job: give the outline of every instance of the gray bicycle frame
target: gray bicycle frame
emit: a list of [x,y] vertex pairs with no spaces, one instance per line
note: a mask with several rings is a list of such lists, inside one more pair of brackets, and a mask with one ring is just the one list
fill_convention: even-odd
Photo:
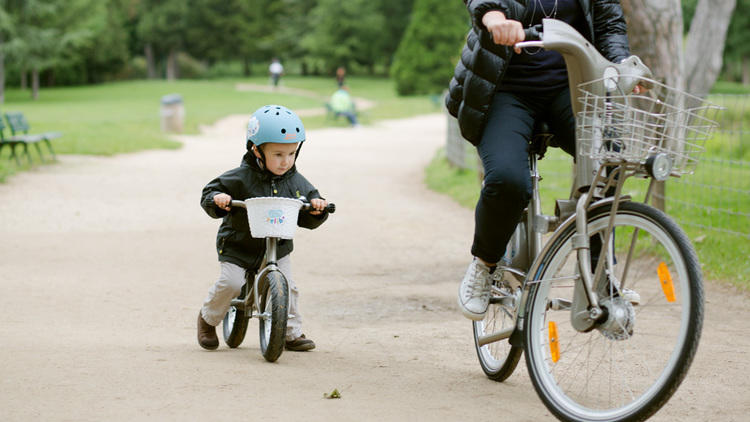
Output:
[[[266,247],[266,253],[259,271],[255,274],[251,291],[246,293],[244,299],[233,299],[230,305],[244,311],[246,316],[261,318],[267,318],[270,316],[265,312],[261,312],[258,283],[268,272],[275,271],[281,272],[277,264],[277,250],[278,238],[274,237],[265,237]],[[246,208],[244,201],[232,200],[230,205],[233,207]],[[287,284],[287,298],[289,298],[289,289]],[[253,313],[253,309],[258,311]],[[288,303],[286,308],[288,310]]]
[[[521,336],[530,286],[543,281],[535,279],[541,264],[540,260],[558,237],[572,224],[576,224],[576,232],[572,240],[578,259],[578,275],[569,277],[576,283],[572,303],[561,299],[551,305],[559,308],[570,309],[572,326],[581,331],[590,330],[603,313],[600,307],[594,284],[604,270],[604,259],[599,259],[593,277],[590,272],[591,260],[589,238],[587,230],[587,212],[595,208],[612,204],[612,216],[602,245],[609,245],[616,211],[622,194],[622,186],[627,176],[623,173],[628,170],[638,171],[627,164],[621,169],[615,169],[622,177],[605,174],[605,167],[581,152],[581,145],[577,141],[575,170],[570,199],[557,201],[557,217],[542,215],[538,185],[540,178],[537,168],[536,156],[531,153],[529,158],[532,181],[532,194],[526,216],[527,251],[533,262],[525,274],[511,266],[499,266],[498,269],[524,277],[521,296],[516,308],[516,322],[514,327],[480,337],[477,342],[480,346],[510,337],[511,343],[519,347],[522,343]],[[560,52],[565,60],[568,73],[572,110],[577,117],[582,105],[578,100],[579,84],[599,80],[597,84],[588,84],[586,89],[594,94],[603,96],[613,92],[627,93],[632,91],[642,78],[651,78],[651,72],[637,56],[631,56],[619,63],[612,63],[602,56],[593,45],[568,24],[554,19],[544,19],[540,41],[527,41],[515,44],[519,48],[534,47]],[[614,196],[592,201],[609,188],[615,188]],[[545,246],[542,236],[551,231],[555,232]]]

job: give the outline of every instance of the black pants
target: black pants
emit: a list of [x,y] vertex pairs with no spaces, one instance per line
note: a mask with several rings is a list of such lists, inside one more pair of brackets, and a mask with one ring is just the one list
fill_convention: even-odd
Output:
[[531,197],[531,182],[528,158],[528,150],[535,120],[541,119],[546,122],[561,148],[571,156],[575,156],[575,120],[571,106],[568,87],[543,94],[514,94],[503,92],[496,93],[490,108],[488,121],[479,144],[477,148],[485,170],[484,184],[475,212],[475,231],[471,254],[489,263],[498,262],[504,253],[506,245]]

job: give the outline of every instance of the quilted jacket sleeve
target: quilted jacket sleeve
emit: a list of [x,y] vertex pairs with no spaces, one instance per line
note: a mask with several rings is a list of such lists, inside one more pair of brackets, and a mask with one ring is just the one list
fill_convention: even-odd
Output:
[[627,28],[622,7],[619,0],[593,0],[593,16],[594,38],[597,49],[609,60],[613,62],[619,62],[630,55],[629,44],[627,36]]

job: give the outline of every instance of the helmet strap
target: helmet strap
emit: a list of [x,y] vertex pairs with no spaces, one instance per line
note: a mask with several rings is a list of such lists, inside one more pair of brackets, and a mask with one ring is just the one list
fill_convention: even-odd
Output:
[[[258,153],[258,155],[254,155],[257,163],[261,169],[261,170],[265,170],[266,169],[265,160],[265,155],[262,149],[260,146],[253,144],[248,141],[249,145],[248,146],[252,145],[251,150]],[[257,156],[259,155],[260,157]]]

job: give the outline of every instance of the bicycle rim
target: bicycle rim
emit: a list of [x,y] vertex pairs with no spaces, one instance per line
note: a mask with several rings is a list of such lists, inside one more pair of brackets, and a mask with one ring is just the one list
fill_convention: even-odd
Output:
[[520,290],[518,296],[513,295],[512,291],[508,287],[500,285],[496,282],[493,288],[489,307],[484,319],[480,321],[473,322],[473,328],[475,345],[480,364],[488,378],[501,382],[513,373],[520,359],[522,349],[511,345],[508,338],[479,346],[480,337],[490,335],[497,332],[513,328],[515,321],[515,308],[520,297]]
[[[698,345],[702,320],[703,295],[701,277],[695,254],[683,232],[663,213],[640,203],[622,203],[616,217],[614,241],[610,244],[615,253],[606,266],[611,275],[598,291],[600,302],[610,312],[607,321],[587,333],[579,332],[571,326],[571,310],[550,305],[562,299],[572,300],[577,269],[576,251],[571,246],[575,227],[569,226],[546,253],[535,279],[541,281],[532,288],[525,331],[527,366],[536,390],[549,409],[560,419],[582,421],[612,421],[644,419],[656,412],[672,395],[686,374]],[[609,207],[602,207],[589,213],[589,234],[603,234],[607,229]],[[634,305],[615,292],[613,285],[620,283],[640,295],[640,304]],[[626,279],[622,279],[627,265]]]

